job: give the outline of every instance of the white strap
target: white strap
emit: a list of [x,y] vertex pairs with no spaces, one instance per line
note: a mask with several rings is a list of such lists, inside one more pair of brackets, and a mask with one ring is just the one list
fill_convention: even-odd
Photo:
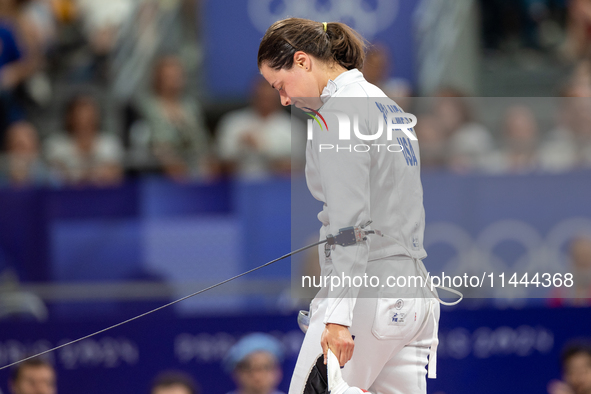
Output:
[[[430,282],[429,279],[430,277],[428,272],[422,270],[419,263],[419,259],[412,256],[412,254],[405,245],[399,243],[397,239],[393,237],[378,230],[374,230],[376,234],[383,237],[386,236],[392,239],[399,245],[403,247],[411,258],[414,260],[415,264],[425,283],[429,290],[438,301],[441,305],[452,306],[456,305],[463,300],[463,295],[460,291],[443,286],[440,285],[434,286],[432,282],[432,277]],[[459,299],[453,302],[449,302],[443,301],[439,298],[438,294],[433,291],[433,287],[434,287],[450,292],[459,296]]]
[[[421,276],[425,282],[425,286],[427,286],[429,290],[441,305],[452,306],[456,305],[463,300],[463,295],[460,291],[443,286],[439,285],[433,285],[432,278],[430,278],[429,273],[424,272],[421,267],[419,263],[419,259],[413,257],[413,259]],[[439,298],[438,294],[433,291],[433,287],[434,287],[450,292],[459,296],[457,300],[453,302],[448,302],[444,301]],[[431,279],[431,281],[428,280]]]

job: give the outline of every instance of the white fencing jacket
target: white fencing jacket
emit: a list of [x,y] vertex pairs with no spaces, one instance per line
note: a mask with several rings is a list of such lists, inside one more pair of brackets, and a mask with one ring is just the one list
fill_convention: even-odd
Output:
[[[359,70],[353,69],[339,75],[334,81],[330,80],[321,95],[322,106],[318,111],[326,123],[321,120],[322,129],[315,121],[311,140],[307,141],[306,156],[306,178],[308,187],[314,198],[324,203],[323,209],[317,216],[323,225],[320,232],[320,240],[326,239],[326,234],[337,234],[340,228],[361,225],[372,219],[371,229],[380,230],[389,237],[368,236],[368,240],[352,246],[337,246],[331,252],[329,269],[322,255],[323,264],[322,275],[334,275],[363,276],[369,261],[395,255],[410,255],[414,258],[423,259],[427,255],[423,247],[424,221],[423,194],[420,178],[419,144],[400,130],[394,130],[389,141],[385,126],[388,112],[405,113],[395,102],[390,99],[377,87],[367,82]],[[353,286],[329,290],[329,306],[323,322],[351,326],[354,306],[360,289]],[[351,127],[350,140],[339,139],[339,121],[335,111],[349,116]],[[381,121],[384,128],[381,136],[376,140],[363,140],[354,133],[355,114],[357,115],[359,133],[365,135],[376,134]]]

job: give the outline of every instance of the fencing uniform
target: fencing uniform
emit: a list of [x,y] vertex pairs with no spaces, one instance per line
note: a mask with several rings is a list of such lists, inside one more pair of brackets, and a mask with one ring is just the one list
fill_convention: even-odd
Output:
[[[318,392],[311,381],[320,366],[317,361],[322,355],[320,339],[326,323],[333,323],[348,326],[356,344],[352,358],[341,371],[347,384],[378,393],[426,393],[425,367],[431,346],[430,378],[435,376],[434,351],[436,347],[439,305],[426,288],[400,288],[382,287],[387,276],[417,276],[424,267],[421,260],[427,256],[423,247],[424,217],[418,143],[400,130],[394,130],[389,137],[385,129],[377,140],[364,139],[363,135],[375,134],[390,113],[405,113],[377,87],[367,82],[359,70],[352,69],[329,81],[321,96],[323,104],[318,111],[326,123],[323,128],[315,127],[306,149],[306,180],[312,196],[325,203],[317,218],[323,223],[319,234],[321,240],[345,227],[362,225],[372,219],[371,228],[382,231],[387,237],[370,236],[366,241],[349,246],[337,246],[326,254],[323,245],[319,250],[322,277],[343,276],[355,277],[376,276],[383,282],[376,289],[353,286],[323,287],[311,304],[311,319],[292,378],[289,394],[311,393]],[[351,125],[350,139],[344,139],[340,133],[343,119]]]

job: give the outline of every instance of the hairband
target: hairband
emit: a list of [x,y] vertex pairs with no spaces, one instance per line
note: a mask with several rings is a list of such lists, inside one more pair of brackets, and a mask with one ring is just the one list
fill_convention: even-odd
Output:
[[327,32],[327,22],[322,22],[323,26],[324,32]]

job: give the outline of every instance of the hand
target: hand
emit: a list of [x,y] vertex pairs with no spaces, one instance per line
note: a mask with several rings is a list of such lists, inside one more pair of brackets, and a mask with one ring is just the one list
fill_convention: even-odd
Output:
[[354,348],[354,341],[347,327],[337,324],[327,323],[321,337],[321,344],[324,355],[324,364],[327,364],[327,350],[330,348],[339,361],[340,366],[344,366],[352,357]]

